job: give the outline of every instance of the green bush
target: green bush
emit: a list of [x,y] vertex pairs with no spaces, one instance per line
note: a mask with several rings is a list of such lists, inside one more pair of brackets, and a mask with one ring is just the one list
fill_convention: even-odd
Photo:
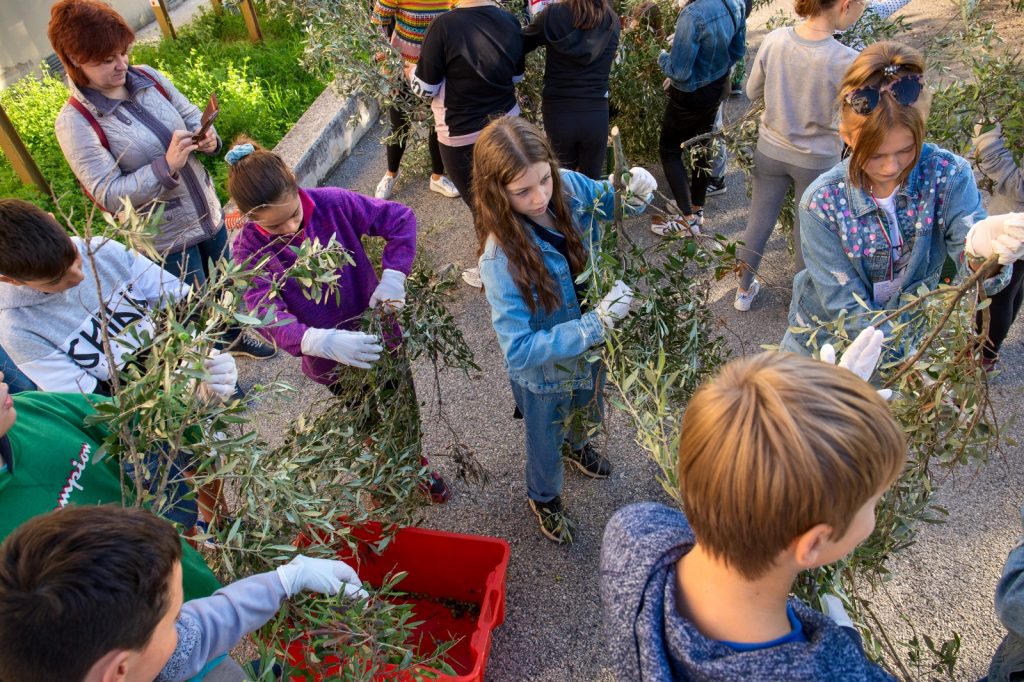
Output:
[[[281,18],[260,18],[265,40],[261,47],[249,42],[242,17],[226,13],[219,17],[207,11],[178,32],[178,39],[139,45],[133,50],[132,63],[150,65],[166,74],[183,94],[202,108],[211,91],[217,91],[222,110],[215,127],[226,143],[242,132],[248,134],[265,146],[274,147],[326,86],[323,79],[299,65],[304,47],[304,31]],[[80,216],[91,207],[65,161],[54,133],[54,122],[68,95],[64,82],[48,74],[40,78],[27,77],[0,93],[0,100],[63,207]],[[0,196],[25,198],[53,211],[52,199],[22,184],[5,158],[0,157]],[[226,165],[220,157],[201,157],[211,174],[223,202],[225,198]]]

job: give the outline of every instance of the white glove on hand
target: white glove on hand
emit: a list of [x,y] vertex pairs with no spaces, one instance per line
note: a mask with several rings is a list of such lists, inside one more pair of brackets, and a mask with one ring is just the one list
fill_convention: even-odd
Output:
[[628,314],[633,298],[633,293],[630,287],[620,280],[616,280],[612,290],[606,295],[598,305],[596,311],[599,319],[606,328],[613,328],[618,321],[624,318]]
[[364,369],[369,369],[372,364],[378,360],[383,349],[377,336],[355,331],[309,328],[302,337],[301,350],[303,354],[334,360],[342,364]]
[[853,623],[845,610],[840,599],[834,595],[830,594],[822,594],[821,599],[822,603],[825,608],[825,614],[837,624],[842,627],[854,627]]
[[[629,170],[629,179],[626,189],[625,202],[633,208],[639,208],[646,205],[653,197],[653,193],[658,187],[657,181],[651,173],[642,167],[634,167]],[[616,176],[612,173],[609,177],[609,183],[614,186]]]
[[[884,333],[872,326],[868,326],[860,333],[846,350],[838,362],[838,366],[849,370],[864,381],[869,381],[876,367],[882,352],[882,346],[884,339]],[[835,347],[829,343],[825,343],[819,351],[819,359],[828,364],[837,365]],[[877,392],[885,400],[890,400],[892,393],[891,389],[882,389]]]
[[999,264],[1008,265],[1024,257],[1024,213],[1010,213],[1002,215],[991,216],[974,224],[967,234],[965,244],[966,251],[973,256],[986,259],[993,255],[997,255]]
[[222,400],[228,399],[233,393],[238,378],[237,365],[232,355],[212,349],[204,363],[204,367],[207,377],[200,384],[197,390],[199,396],[207,401],[215,396]]
[[383,304],[386,311],[396,311],[404,307],[406,295],[405,285],[406,275],[399,271],[391,269],[384,269],[380,281],[370,298],[369,305],[371,309]]
[[288,597],[291,597],[303,591],[334,595],[343,589],[346,595],[351,597],[368,598],[367,592],[361,588],[361,582],[356,572],[347,564],[342,561],[308,557],[300,554],[287,564],[276,568],[276,572]]

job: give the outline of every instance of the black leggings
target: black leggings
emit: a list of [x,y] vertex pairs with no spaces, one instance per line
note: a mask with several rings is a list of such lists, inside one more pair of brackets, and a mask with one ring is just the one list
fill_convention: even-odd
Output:
[[[407,143],[407,137],[411,131],[409,114],[398,107],[389,107],[387,112],[391,126],[391,130],[397,141],[386,145],[387,168],[390,173],[397,174]],[[444,175],[444,165],[441,158],[438,139],[435,129],[431,126],[428,136],[428,146],[430,154],[432,173],[438,175]]]
[[[1013,264],[1010,283],[1002,290],[991,297],[988,341],[983,351],[984,357],[994,360],[998,355],[1000,348],[1021,308],[1024,301],[1024,261],[1017,261]],[[982,325],[982,315],[979,311],[977,318],[979,332]]]
[[606,158],[609,127],[609,113],[606,106],[603,110],[591,111],[560,111],[557,104],[550,104],[545,101],[542,105],[544,129],[557,155],[561,166],[571,170],[575,170],[596,180],[602,179]]
[[471,210],[473,210],[472,193],[472,164],[474,145],[454,147],[439,143],[440,155],[449,178],[459,191],[462,199]]
[[681,143],[712,130],[719,104],[727,87],[729,75],[728,72],[720,79],[692,92],[684,92],[669,86],[668,97],[659,140],[659,154],[666,177],[679,210],[684,216],[693,212],[693,206],[703,206],[710,174],[709,141],[699,144],[694,164],[692,184],[688,181],[686,166],[683,160],[684,152],[689,156],[689,150],[680,149]]

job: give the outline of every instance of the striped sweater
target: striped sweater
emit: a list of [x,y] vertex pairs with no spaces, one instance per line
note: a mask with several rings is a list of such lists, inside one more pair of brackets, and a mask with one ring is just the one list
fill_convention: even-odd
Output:
[[414,63],[418,61],[422,44],[428,28],[433,20],[450,9],[451,0],[376,0],[371,19],[373,24],[379,26],[394,48],[398,50],[407,62]]

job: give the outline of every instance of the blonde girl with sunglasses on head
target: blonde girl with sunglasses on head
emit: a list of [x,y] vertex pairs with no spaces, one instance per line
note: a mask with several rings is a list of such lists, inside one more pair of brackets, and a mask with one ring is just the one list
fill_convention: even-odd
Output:
[[[978,267],[985,260],[995,255],[1003,268],[983,284],[990,295],[1000,291],[1009,281],[1009,265],[1024,256],[1024,213],[987,217],[969,162],[951,152],[924,142],[929,105],[924,59],[918,51],[894,42],[880,42],[865,49],[849,68],[840,87],[840,135],[851,150],[850,157],[818,178],[803,195],[799,208],[802,230],[800,239],[807,267],[795,277],[787,332],[781,346],[790,351],[811,354],[811,333],[793,328],[814,329],[848,311],[846,330],[851,338],[876,318],[897,307],[904,293],[937,286],[947,256],[957,264],[961,276]],[[814,336],[817,345],[835,341],[827,333]],[[893,323],[883,323],[878,328],[888,336]]]

